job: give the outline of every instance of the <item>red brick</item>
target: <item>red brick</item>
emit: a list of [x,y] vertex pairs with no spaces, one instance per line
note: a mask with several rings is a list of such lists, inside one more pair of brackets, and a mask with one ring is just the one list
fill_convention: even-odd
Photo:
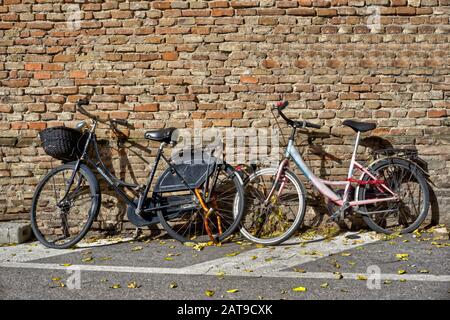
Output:
[[153,1],[152,5],[154,9],[161,10],[171,9],[171,5],[170,1]]
[[46,122],[28,122],[28,128],[34,130],[42,130],[46,128]]
[[229,1],[210,1],[209,3],[209,7],[212,8],[228,8],[229,6]]
[[76,59],[75,55],[71,55],[59,54],[55,56],[54,55],[53,62],[74,62]]
[[28,126],[26,122],[12,122],[11,125],[11,129],[15,130],[26,129],[28,128]]
[[215,17],[229,16],[233,16],[234,13],[234,9],[230,9],[232,8],[228,9],[212,9],[211,12],[212,16]]
[[25,66],[25,70],[32,71],[37,71],[42,70],[42,64],[40,63],[26,63]]
[[240,82],[250,84],[256,84],[258,83],[258,79],[256,77],[245,75],[241,75],[240,78]]
[[40,72],[35,72],[34,74],[34,78],[40,80],[44,80],[51,79],[51,74],[50,72],[42,71],[38,71]]
[[81,70],[72,70],[74,71],[70,71],[70,75],[69,76],[70,78],[83,79],[87,77],[87,71]]
[[317,13],[316,12],[313,8],[296,8],[294,9],[288,9],[287,12],[288,15],[301,16],[313,16]]
[[178,52],[166,52],[162,54],[162,56],[163,60],[168,61],[176,61],[178,58]]
[[432,118],[436,118],[445,117],[447,116],[447,111],[445,110],[437,110],[432,109],[428,110],[428,117]]
[[160,109],[159,108],[158,104],[153,103],[149,103],[149,104],[138,105],[134,107],[134,111],[139,112],[156,112]]

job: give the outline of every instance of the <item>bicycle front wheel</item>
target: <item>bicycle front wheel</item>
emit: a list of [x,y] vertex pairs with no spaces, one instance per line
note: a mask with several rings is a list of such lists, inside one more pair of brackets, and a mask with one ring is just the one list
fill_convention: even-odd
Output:
[[[267,168],[258,171],[251,176],[245,187],[246,206],[244,212],[240,231],[243,236],[249,240],[256,243],[266,245],[276,245],[281,243],[290,238],[295,231],[298,230],[304,219],[306,204],[306,194],[305,189],[302,183],[292,171],[286,170],[283,176],[277,182],[276,179],[278,168]],[[274,187],[274,192],[268,204],[265,203],[270,191]]]
[[31,225],[35,236],[42,244],[50,248],[63,249],[71,247],[81,240],[87,233],[99,211],[100,199],[100,194],[98,182],[93,174],[86,166],[82,164],[76,173],[71,184],[69,184],[75,168],[74,162],[68,164],[64,164],[50,171],[41,181],[38,185],[32,201],[31,212]]
[[[202,243],[211,241],[218,242],[222,242],[227,238],[237,229],[243,213],[244,203],[244,196],[243,183],[240,177],[231,166],[225,164],[221,164],[210,180],[212,184],[211,194],[206,195],[200,192],[201,188],[196,190],[204,201],[205,206],[209,209],[209,213],[205,211],[192,194],[188,195],[193,199],[192,203],[195,209],[187,209],[180,208],[177,214],[172,215],[165,210],[158,210],[158,217],[163,227],[171,237],[181,242],[189,242]],[[164,199],[164,195],[159,195],[159,197]]]
[[[363,218],[367,225],[373,230],[377,232],[389,234],[394,233],[408,233],[413,231],[418,228],[425,219],[428,213],[429,205],[429,189],[425,178],[415,163],[401,159],[393,158],[378,161],[371,169],[376,178],[384,181],[386,186],[392,191],[399,196],[399,200],[386,201],[360,206],[359,209],[363,214]],[[375,185],[367,184],[359,187],[356,196],[359,201],[375,199],[381,199],[392,196],[388,192]],[[364,182],[370,180],[369,175],[364,175],[362,179]]]

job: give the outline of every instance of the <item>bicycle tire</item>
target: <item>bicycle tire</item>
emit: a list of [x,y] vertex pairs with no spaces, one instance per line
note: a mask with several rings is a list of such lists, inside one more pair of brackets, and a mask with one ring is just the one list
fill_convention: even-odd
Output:
[[98,214],[100,208],[101,198],[100,188],[97,179],[91,170],[85,165],[81,163],[79,170],[83,176],[88,182],[93,201],[89,211],[87,220],[84,226],[78,235],[70,241],[60,245],[48,241],[44,236],[39,229],[38,223],[36,215],[36,210],[39,198],[43,189],[50,180],[50,179],[63,170],[73,170],[75,166],[75,162],[72,162],[63,164],[53,169],[43,177],[37,186],[32,201],[30,213],[31,226],[34,234],[38,241],[48,248],[59,249],[66,249],[72,247],[84,237],[89,230]]
[[[232,224],[220,235],[214,233],[214,241],[218,242],[222,242],[232,234],[238,227],[243,213],[244,207],[244,195],[243,182],[241,178],[234,168],[226,164],[223,164],[226,173],[233,177],[233,181],[235,188],[236,186],[237,203],[234,203],[233,209],[234,219]],[[185,237],[176,232],[169,223],[171,219],[170,219],[164,214],[162,210],[158,210],[157,214],[161,225],[166,231],[168,235],[177,240],[183,243],[188,242],[198,242],[196,241]]]
[[[399,158],[387,158],[374,163],[370,168],[371,172],[375,173],[384,167],[392,165],[398,166],[410,171],[420,186],[423,197],[423,205],[420,213],[417,217],[415,221],[405,228],[400,231],[400,234],[409,233],[420,227],[420,226],[427,216],[430,204],[429,198],[429,188],[425,178],[416,164],[407,160]],[[388,230],[379,225],[367,214],[363,214],[363,219],[368,226],[373,230],[380,233],[391,234],[395,232],[395,231]],[[355,200],[364,200],[364,195],[365,189],[360,187],[357,191],[355,196]],[[370,178],[366,173],[361,180],[366,181],[370,179]]]
[[[305,216],[306,206],[306,191],[304,186],[301,180],[291,170],[287,169],[285,172],[286,176],[293,182],[296,187],[300,202],[299,209],[297,213],[296,217],[292,225],[286,232],[281,235],[277,237],[268,239],[260,238],[253,236],[241,223],[240,231],[243,236],[250,241],[260,244],[274,246],[282,243],[289,239],[300,227],[302,224]],[[257,171],[250,176],[248,180],[248,183],[260,176],[264,174],[270,174],[274,176],[278,173],[278,168],[266,168]]]

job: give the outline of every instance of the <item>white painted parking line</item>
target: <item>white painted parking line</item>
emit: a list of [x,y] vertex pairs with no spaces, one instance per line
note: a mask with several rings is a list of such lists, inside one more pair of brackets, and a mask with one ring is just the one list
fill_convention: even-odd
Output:
[[51,249],[44,246],[37,241],[35,242],[17,245],[0,247],[0,263],[15,262],[29,262],[36,260],[58,256],[86,250],[95,247],[130,241],[133,238],[122,238],[118,239],[114,239],[110,240],[106,239],[102,239],[91,243],[87,242],[80,242],[77,246],[77,248],[71,249]]
[[355,233],[346,233],[328,241],[305,242],[304,245],[298,245],[298,240],[293,239],[286,243],[286,245],[276,247],[256,249],[247,251],[233,257],[228,257],[222,258],[184,267],[186,271],[194,271],[200,273],[217,273],[218,271],[231,272],[236,269],[249,270],[260,273],[270,273],[285,269],[318,259],[360,246],[375,242],[376,239],[367,234],[358,234],[358,239],[352,241],[347,238]]
[[[14,263],[0,263],[0,268],[40,269],[41,270],[73,270],[97,272],[102,272],[152,274],[194,275],[205,275],[201,270],[191,270],[183,268],[158,268],[119,266],[78,265],[74,265],[67,267],[57,264],[29,263],[24,263],[16,262]],[[225,276],[232,276],[256,278],[284,278],[307,279],[336,279],[336,275],[330,272],[309,272],[305,273],[289,272],[259,273],[261,272],[246,272],[239,270],[235,270],[229,273],[225,273]],[[435,282],[450,282],[450,275],[442,275],[408,274],[404,275],[392,274],[379,274],[380,280],[398,280]],[[370,275],[358,273],[342,273],[343,279],[355,280],[362,275],[369,277]],[[214,274],[208,273],[206,275],[212,275]]]

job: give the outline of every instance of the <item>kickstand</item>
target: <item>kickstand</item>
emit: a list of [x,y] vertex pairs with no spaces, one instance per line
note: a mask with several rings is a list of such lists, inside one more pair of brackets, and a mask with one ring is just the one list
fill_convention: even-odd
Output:
[[133,240],[137,240],[141,235],[142,233],[142,229],[138,227],[136,227],[135,230],[132,235]]

